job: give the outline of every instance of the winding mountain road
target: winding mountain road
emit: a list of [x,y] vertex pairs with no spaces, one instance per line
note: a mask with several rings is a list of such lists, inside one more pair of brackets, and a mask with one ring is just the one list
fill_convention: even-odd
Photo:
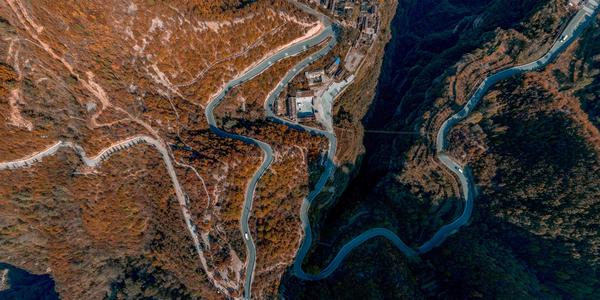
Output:
[[118,152],[140,144],[146,144],[154,147],[161,155],[168,173],[171,179],[175,193],[183,215],[186,226],[189,232],[204,269],[210,281],[218,289],[224,293],[228,292],[227,288],[234,288],[229,286],[224,286],[218,283],[214,278],[214,274],[209,271],[200,243],[196,227],[192,219],[187,203],[185,194],[179,182],[174,168],[173,163],[167,148],[162,142],[152,137],[144,135],[137,135],[115,143],[102,150],[95,156],[89,157],[85,151],[80,145],[67,141],[59,141],[50,146],[46,149],[23,158],[5,162],[0,162],[0,170],[11,170],[29,167],[36,163],[40,162],[45,158],[56,154],[62,148],[70,148],[74,150],[84,164],[89,167],[94,168],[98,167],[102,162],[108,159],[114,154]]
[[[249,137],[226,132],[217,127],[213,111],[233,87],[255,77],[278,61],[290,56],[296,55],[329,39],[328,43],[317,52],[299,63],[289,71],[265,101],[265,110],[269,119],[295,129],[302,130],[327,137],[329,143],[325,170],[319,179],[315,187],[303,201],[300,214],[305,237],[298,251],[293,267],[294,275],[305,280],[319,280],[331,275],[354,248],[375,237],[385,237],[407,256],[415,256],[429,251],[440,244],[468,221],[472,212],[475,188],[469,168],[463,168],[445,153],[448,133],[458,122],[468,116],[490,88],[499,81],[518,74],[544,67],[577,38],[594,17],[598,7],[588,4],[582,7],[564,29],[558,40],[544,56],[533,62],[501,71],[485,78],[463,108],[444,122],[438,132],[436,140],[438,160],[459,178],[465,203],[464,209],[461,215],[451,223],[443,226],[435,233],[433,237],[415,250],[408,246],[393,232],[384,228],[372,228],[362,233],[345,244],[330,263],[318,274],[308,274],[303,271],[301,265],[312,243],[312,236],[308,214],[311,203],[321,191],[335,170],[334,158],[337,140],[334,133],[290,122],[277,117],[272,111],[272,105],[284,86],[305,67],[330,51],[335,46],[335,35],[330,22],[326,17],[303,5],[297,4],[309,13],[318,17],[325,26],[321,32],[307,39],[292,45],[263,60],[239,77],[230,81],[220,93],[210,101],[205,110],[205,114],[211,130],[220,137],[235,139],[250,144],[257,145],[265,154],[261,165],[250,180],[246,190],[240,225],[240,229],[248,249],[244,297],[250,299],[256,256],[256,249],[248,227],[248,222],[257,183],[273,161],[273,149],[266,143]],[[73,143],[60,141],[41,151],[26,158],[0,163],[0,170],[23,168],[40,161],[45,157],[53,155],[62,147],[69,147],[76,151],[87,166],[94,167],[115,152],[142,143],[150,144],[160,152],[173,183],[178,201],[182,209],[187,227],[190,232],[197,251],[202,253],[195,227],[192,222],[186,203],[184,193],[177,179],[171,158],[165,145],[152,137],[146,136],[135,136],[110,146],[94,157],[88,157],[81,147]],[[225,287],[219,285],[211,278],[209,279],[221,290],[226,291]],[[202,260],[203,266],[207,270],[206,262]]]
[[[307,214],[310,201],[320,192],[321,184],[305,199],[302,207],[301,216],[306,237],[299,250],[293,268],[295,275],[304,280],[319,280],[329,276],[336,270],[348,254],[355,248],[374,237],[384,237],[391,241],[398,249],[408,256],[414,256],[425,253],[438,246],[448,237],[457,232],[459,228],[467,223],[473,210],[475,194],[475,185],[469,168],[463,168],[445,153],[447,145],[447,136],[452,127],[470,114],[490,88],[499,81],[524,72],[539,69],[545,66],[572,43],[576,39],[595,16],[597,9],[596,5],[587,4],[587,6],[582,6],[564,29],[558,39],[544,56],[530,63],[505,69],[485,78],[463,108],[444,122],[438,132],[436,140],[438,160],[459,178],[465,203],[464,209],[461,215],[449,224],[443,226],[435,233],[433,237],[415,250],[409,247],[393,232],[385,228],[372,228],[357,236],[345,244],[330,263],[318,274],[308,274],[303,271],[301,265],[312,243],[310,226]],[[335,144],[329,135],[324,135],[330,138],[330,144]],[[311,130],[317,134],[316,130]]]
[[[285,58],[289,54],[294,55],[329,38],[330,42],[317,53],[305,59],[292,68],[269,95],[264,106],[269,119],[292,128],[303,130],[326,137],[330,141],[325,169],[315,187],[303,201],[300,214],[305,236],[294,261],[293,271],[296,276],[304,280],[319,280],[331,275],[354,248],[375,237],[385,237],[407,256],[414,256],[425,253],[438,246],[447,238],[468,222],[473,209],[475,193],[475,187],[470,170],[462,167],[445,153],[448,131],[461,120],[468,116],[490,88],[497,82],[523,72],[535,70],[543,67],[549,63],[579,36],[587,24],[594,18],[597,7],[592,5],[593,15],[583,6],[564,29],[559,38],[544,56],[533,62],[501,71],[485,78],[463,108],[444,122],[438,132],[436,140],[437,156],[441,163],[458,177],[465,202],[464,210],[460,216],[449,224],[443,226],[426,242],[415,250],[408,246],[393,232],[385,228],[372,228],[362,233],[345,244],[330,263],[318,274],[309,274],[304,272],[301,265],[312,243],[312,235],[308,214],[311,202],[321,191],[335,169],[334,158],[337,140],[334,133],[294,123],[278,117],[272,111],[273,103],[286,84],[305,67],[327,53],[335,44],[334,34],[326,17],[318,15],[327,25],[325,30],[319,35],[276,54],[245,74],[229,83],[223,92],[207,106],[206,115],[212,130],[220,136],[239,140],[260,146],[265,155],[263,162],[252,178],[248,186],[241,221],[241,228],[248,250],[248,257],[244,295],[246,299],[250,299],[256,252],[255,246],[248,228],[248,219],[257,182],[273,161],[273,150],[268,144],[252,138],[228,133],[218,128],[214,119],[213,110],[232,87],[254,77],[277,61]],[[311,14],[318,14],[312,10]]]
[[[248,251],[247,255],[245,284],[244,287],[244,299],[251,299],[251,289],[254,273],[256,257],[256,248],[252,236],[248,227],[248,220],[253,203],[254,194],[258,180],[262,177],[273,161],[273,151],[269,144],[253,138],[226,132],[218,127],[214,115],[214,109],[221,103],[225,96],[232,88],[257,76],[277,62],[288,57],[297,55],[329,39],[330,41],[325,48],[302,61],[307,65],[325,54],[332,48],[335,43],[334,33],[331,24],[327,18],[308,7],[299,3],[295,3],[302,9],[308,13],[318,17],[324,26],[322,30],[317,34],[307,39],[296,43],[286,48],[281,50],[270,57],[260,62],[243,74],[227,83],[220,93],[211,100],[206,107],[205,114],[210,128],[217,136],[234,139],[250,144],[258,146],[264,153],[263,161],[250,180],[247,186],[240,224],[240,228]],[[329,149],[335,149],[335,139],[331,133],[323,132],[331,135],[330,142],[333,140],[333,147]],[[277,88],[283,88],[284,84],[280,82]],[[293,76],[288,78],[289,82]]]

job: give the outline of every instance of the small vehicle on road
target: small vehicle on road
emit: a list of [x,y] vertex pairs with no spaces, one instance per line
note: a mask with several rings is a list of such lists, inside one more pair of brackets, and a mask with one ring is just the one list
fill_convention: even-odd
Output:
[[244,236],[246,240],[249,240],[249,236],[248,233],[244,233]]
[[561,43],[565,42],[568,37],[568,35],[564,35],[560,40]]

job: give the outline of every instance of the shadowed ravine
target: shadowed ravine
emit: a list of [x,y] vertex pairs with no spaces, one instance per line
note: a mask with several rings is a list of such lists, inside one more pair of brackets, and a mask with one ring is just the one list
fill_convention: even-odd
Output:
[[248,219],[257,182],[272,162],[273,158],[273,150],[269,145],[261,141],[244,136],[228,133],[216,127],[213,110],[232,87],[250,79],[266,69],[271,63],[285,58],[284,51],[294,55],[331,37],[331,41],[316,54],[305,59],[296,65],[281,81],[266,99],[265,108],[268,118],[273,121],[299,130],[303,130],[324,136],[329,140],[329,146],[326,167],[315,187],[303,201],[300,214],[305,237],[298,251],[293,267],[294,275],[304,280],[318,280],[327,277],[333,273],[351,251],[368,240],[377,237],[385,237],[407,256],[414,256],[425,253],[438,246],[449,236],[457,232],[459,228],[467,223],[472,213],[475,194],[475,186],[469,168],[461,166],[446,154],[447,136],[453,126],[470,114],[490,88],[499,81],[521,73],[542,68],[550,62],[578,37],[593,17],[582,8],[565,27],[559,38],[545,55],[533,62],[500,71],[485,78],[463,108],[444,122],[438,131],[436,142],[438,160],[458,177],[465,203],[463,212],[457,219],[439,229],[432,238],[416,249],[410,248],[393,232],[385,228],[371,228],[344,244],[333,260],[318,274],[309,274],[302,270],[302,263],[312,243],[312,234],[308,214],[311,203],[320,192],[335,170],[333,159],[337,140],[333,133],[289,122],[274,115],[271,108],[274,101],[286,84],[306,66],[319,58],[334,46],[334,35],[330,23],[324,16],[319,16],[326,24],[326,29],[319,35],[295,45],[278,53],[241,77],[230,82],[222,93],[206,107],[206,115],[212,130],[220,136],[231,138],[259,146],[265,154],[263,162],[248,185],[241,222],[241,228],[249,251],[244,298],[251,298],[250,288],[252,281],[256,250],[248,229]]
[[[470,114],[490,88],[499,81],[524,72],[536,70],[546,66],[580,35],[585,27],[594,16],[582,9],[577,13],[563,30],[558,39],[545,55],[533,62],[503,70],[484,78],[464,107],[445,121],[438,131],[436,140],[437,156],[440,162],[458,177],[465,202],[464,209],[461,215],[449,224],[443,226],[424,244],[414,249],[406,245],[398,235],[386,228],[370,228],[344,244],[331,262],[318,274],[307,274],[302,268],[302,263],[312,244],[312,234],[308,214],[312,202],[321,191],[332,175],[336,167],[333,160],[338,142],[334,133],[290,122],[275,116],[271,108],[274,101],[281,92],[284,86],[304,68],[326,54],[335,46],[336,38],[330,21],[310,8],[298,4],[303,10],[318,17],[324,25],[323,30],[310,38],[289,46],[257,64],[241,76],[229,82],[221,92],[206,107],[205,113],[211,130],[220,137],[234,139],[260,147],[265,154],[262,163],[248,183],[245,194],[244,204],[239,226],[247,248],[246,274],[244,288],[244,297],[250,300],[256,257],[256,248],[248,227],[248,220],[252,206],[257,182],[270,166],[273,160],[273,150],[269,144],[250,137],[229,133],[217,127],[213,111],[232,88],[255,77],[275,63],[287,57],[299,54],[328,40],[327,44],[316,53],[304,59],[290,70],[269,95],[265,102],[266,117],[270,120],[297,130],[302,130],[326,137],[329,143],[325,171],[321,175],[315,187],[302,202],[300,217],[305,235],[294,262],[292,272],[299,278],[305,280],[318,280],[330,276],[356,247],[375,237],[385,237],[407,256],[415,256],[425,253],[438,246],[447,238],[468,222],[473,209],[475,194],[475,187],[469,168],[461,166],[446,154],[447,136],[453,126]],[[113,153],[141,143],[149,144],[160,152],[173,183],[179,204],[198,253],[202,253],[193,224],[166,145],[152,137],[144,136],[135,136],[112,145],[93,157],[88,157],[80,146],[69,142],[59,141],[45,150],[21,159],[0,163],[0,170],[25,168],[40,161],[45,157],[53,155],[62,147],[72,148],[87,166],[96,167],[100,162],[109,158]],[[598,7],[593,7],[595,15]],[[226,288],[217,286],[222,291]]]

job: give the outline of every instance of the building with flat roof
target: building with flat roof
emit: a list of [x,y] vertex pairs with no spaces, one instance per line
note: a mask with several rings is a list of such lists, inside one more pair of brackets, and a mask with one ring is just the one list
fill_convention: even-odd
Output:
[[296,106],[294,97],[288,97],[286,100],[286,113],[289,118],[293,120],[296,118]]
[[323,82],[323,77],[325,74],[324,70],[323,69],[319,69],[319,70],[309,72],[305,72],[305,77],[307,78],[309,86],[311,86],[319,84]]
[[295,98],[296,108],[296,113],[298,118],[305,118],[314,116],[313,101],[314,97],[314,93],[311,91],[298,91]]

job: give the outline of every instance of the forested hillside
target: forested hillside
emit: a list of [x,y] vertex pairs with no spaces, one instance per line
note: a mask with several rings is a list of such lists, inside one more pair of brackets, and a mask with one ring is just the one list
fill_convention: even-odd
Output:
[[[401,252],[386,248],[385,242],[371,241],[381,247],[362,246],[349,256],[343,266],[324,282],[300,282],[290,277],[285,290],[293,300],[299,291],[326,300],[335,289],[332,285],[354,291],[348,299],[388,299],[390,291],[397,291],[394,298],[413,299],[421,297],[439,299],[525,299],[548,298],[591,299],[599,290],[597,257],[600,241],[598,207],[600,196],[600,147],[597,121],[598,43],[598,20],[595,24],[553,64],[539,72],[532,72],[499,83],[490,91],[474,113],[451,132],[451,155],[471,167],[478,187],[472,220],[438,248],[416,260],[406,259]],[[407,132],[403,134],[367,134],[364,140],[366,151],[357,176],[332,209],[314,212],[323,218],[318,221],[319,236],[312,253],[304,262],[305,268],[316,273],[330,261],[344,242],[370,227],[380,226],[392,229],[409,245],[419,245],[441,226],[456,217],[463,210],[457,183],[436,164],[433,140],[441,122],[460,107],[486,74],[539,57],[555,38],[555,34],[572,13],[562,1],[500,1],[458,1],[412,4],[401,0],[392,31],[394,35],[386,53],[377,95],[364,123],[368,129]],[[399,274],[396,281],[370,281],[374,269],[386,275]],[[446,17],[433,19],[443,12]]]

